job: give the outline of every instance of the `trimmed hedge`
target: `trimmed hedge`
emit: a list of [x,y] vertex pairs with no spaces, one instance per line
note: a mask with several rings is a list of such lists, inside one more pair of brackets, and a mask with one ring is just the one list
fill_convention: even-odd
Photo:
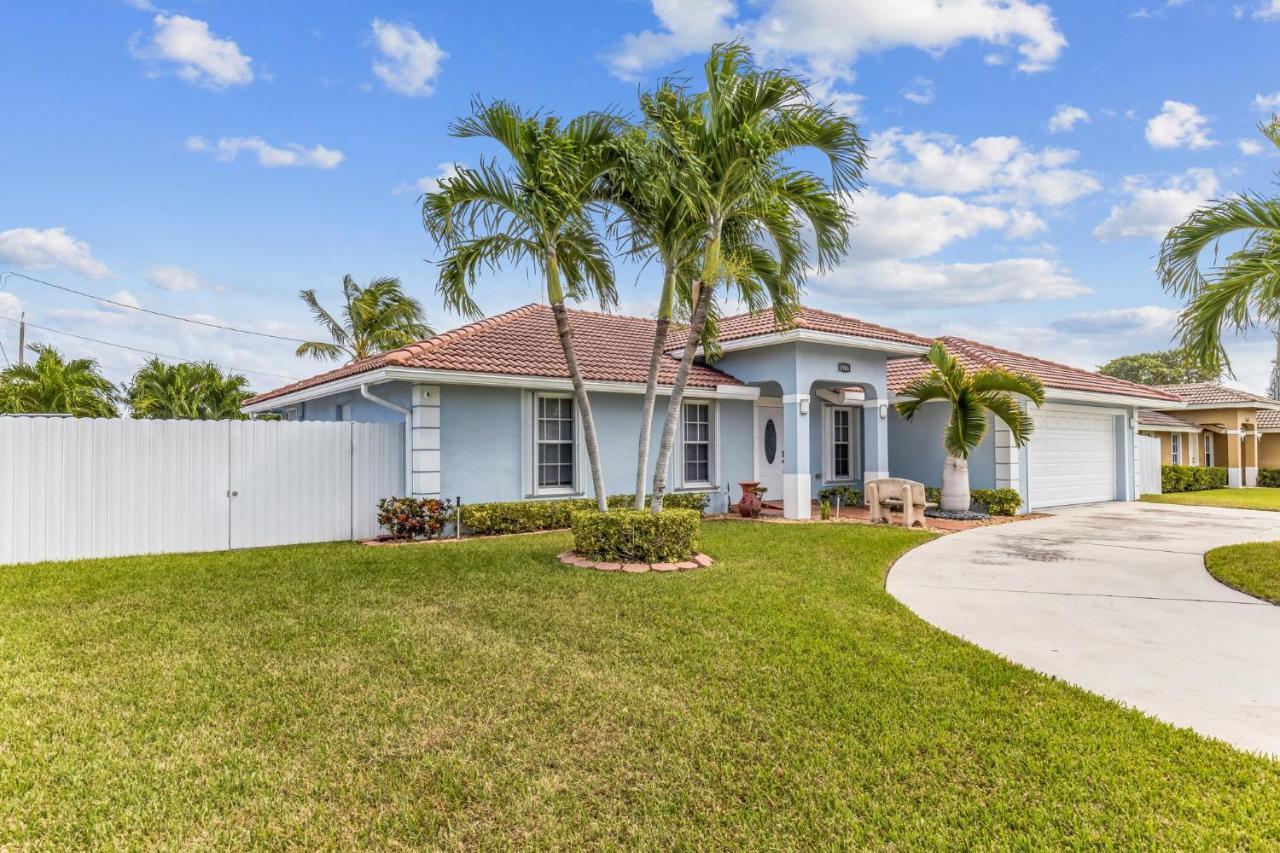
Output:
[[862,491],[851,486],[843,485],[835,485],[822,488],[818,494],[820,501],[826,500],[833,506],[837,497],[839,497],[841,507],[861,507],[864,503],[864,496]]
[[[473,535],[495,535],[561,529],[571,527],[571,516],[575,511],[594,510],[596,505],[592,498],[555,500],[532,500],[462,505],[462,519],[464,530]],[[709,500],[709,493],[677,493],[664,496],[664,508],[694,510],[699,516],[704,512]],[[607,500],[611,511],[629,508],[634,504],[634,495],[612,495]]]
[[1162,493],[1173,493],[1223,488],[1228,485],[1227,468],[1177,465],[1165,465],[1161,467]]
[[612,510],[604,514],[593,509],[574,511],[571,518],[576,553],[591,560],[632,563],[678,562],[690,559],[697,549],[701,520],[699,512],[687,509],[665,509],[659,514],[631,509]]
[[1271,468],[1269,469],[1260,469],[1258,472],[1258,480],[1257,485],[1261,487],[1280,488],[1280,469]]
[[999,489],[971,489],[971,501],[990,515],[1001,516],[1016,516],[1022,504],[1022,497],[1018,491],[1008,488]]

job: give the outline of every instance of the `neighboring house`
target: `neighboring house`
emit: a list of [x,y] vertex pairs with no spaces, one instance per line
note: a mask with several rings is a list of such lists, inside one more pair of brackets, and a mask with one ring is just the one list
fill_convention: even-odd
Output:
[[[690,380],[669,474],[672,491],[709,492],[713,511],[722,511],[739,496],[738,482],[760,481],[789,518],[809,518],[812,500],[826,484],[860,485],[869,478],[900,474],[935,486],[941,481],[943,405],[931,406],[909,424],[892,409],[893,396],[914,370],[922,370],[930,339],[840,315],[803,307],[791,327],[780,329],[769,312],[728,317],[719,324],[721,357],[713,367],[696,361]],[[249,413],[276,411],[297,420],[404,421],[406,428],[408,490],[417,495],[459,496],[468,503],[589,495],[590,476],[566,367],[549,306],[529,305],[254,397],[244,407]],[[1049,402],[1034,414],[1038,428],[1029,448],[1008,448],[1008,435],[997,428],[970,461],[974,488],[1007,485],[1020,490],[1029,508],[1135,497],[1134,437],[1139,407],[1179,407],[1179,399],[1170,393],[949,337],[943,341],[970,367],[996,363],[1038,375],[1048,387]],[[638,423],[654,326],[653,320],[571,310],[571,326],[597,426],[610,494],[633,490]],[[665,355],[652,431],[655,458],[669,392],[678,364],[678,348]]]
[[1160,437],[1163,464],[1201,465],[1227,468],[1229,487],[1256,486],[1258,468],[1280,467],[1280,401],[1210,382],[1160,386],[1161,390],[1177,394],[1186,403],[1177,414],[1156,410],[1140,414],[1140,432]]

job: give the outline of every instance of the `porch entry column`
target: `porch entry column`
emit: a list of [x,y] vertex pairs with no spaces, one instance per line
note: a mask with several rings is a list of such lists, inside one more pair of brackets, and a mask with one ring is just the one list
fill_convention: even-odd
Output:
[[863,403],[863,436],[862,441],[863,463],[863,481],[891,476],[889,464],[888,443],[888,401],[884,399],[872,399]]
[[783,398],[783,444],[784,448],[783,471],[783,501],[784,517],[790,519],[808,519],[811,515],[811,491],[812,473],[810,463],[810,394],[785,394]]
[[1251,434],[1246,434],[1244,438],[1243,458],[1244,466],[1244,486],[1249,487],[1257,487],[1258,464],[1259,435],[1255,427]]
[[1226,434],[1226,445],[1227,455],[1226,464],[1228,476],[1228,488],[1239,488],[1243,486],[1242,467],[1243,433],[1240,429],[1227,429]]
[[411,482],[412,496],[419,498],[427,497],[439,498],[441,490],[440,386],[419,384],[413,386],[411,400],[412,434],[411,447],[407,450],[411,455]]

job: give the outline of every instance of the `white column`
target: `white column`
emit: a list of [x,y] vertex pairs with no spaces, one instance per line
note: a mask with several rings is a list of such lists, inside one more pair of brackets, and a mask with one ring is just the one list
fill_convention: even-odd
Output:
[[412,481],[413,497],[440,497],[441,487],[440,386],[423,384],[412,386],[412,445],[411,449]]
[[1246,464],[1244,475],[1244,485],[1247,487],[1257,487],[1259,463],[1259,434],[1255,426],[1253,434],[1254,446],[1252,459],[1253,463],[1252,467]]
[[874,399],[863,403],[863,427],[862,442],[864,487],[867,480],[891,477],[888,459],[888,401],[884,399]]
[[812,476],[810,454],[810,396],[806,394],[789,394],[783,396],[784,448],[783,499],[784,517],[791,519],[808,519],[811,515],[811,480]]

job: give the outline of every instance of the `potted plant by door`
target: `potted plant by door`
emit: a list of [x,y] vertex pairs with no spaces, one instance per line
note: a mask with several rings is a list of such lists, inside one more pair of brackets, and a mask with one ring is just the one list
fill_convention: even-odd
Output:
[[760,513],[763,495],[767,492],[767,488],[762,486],[757,481],[744,481],[739,483],[742,493],[738,506],[740,515],[745,518],[757,518]]

